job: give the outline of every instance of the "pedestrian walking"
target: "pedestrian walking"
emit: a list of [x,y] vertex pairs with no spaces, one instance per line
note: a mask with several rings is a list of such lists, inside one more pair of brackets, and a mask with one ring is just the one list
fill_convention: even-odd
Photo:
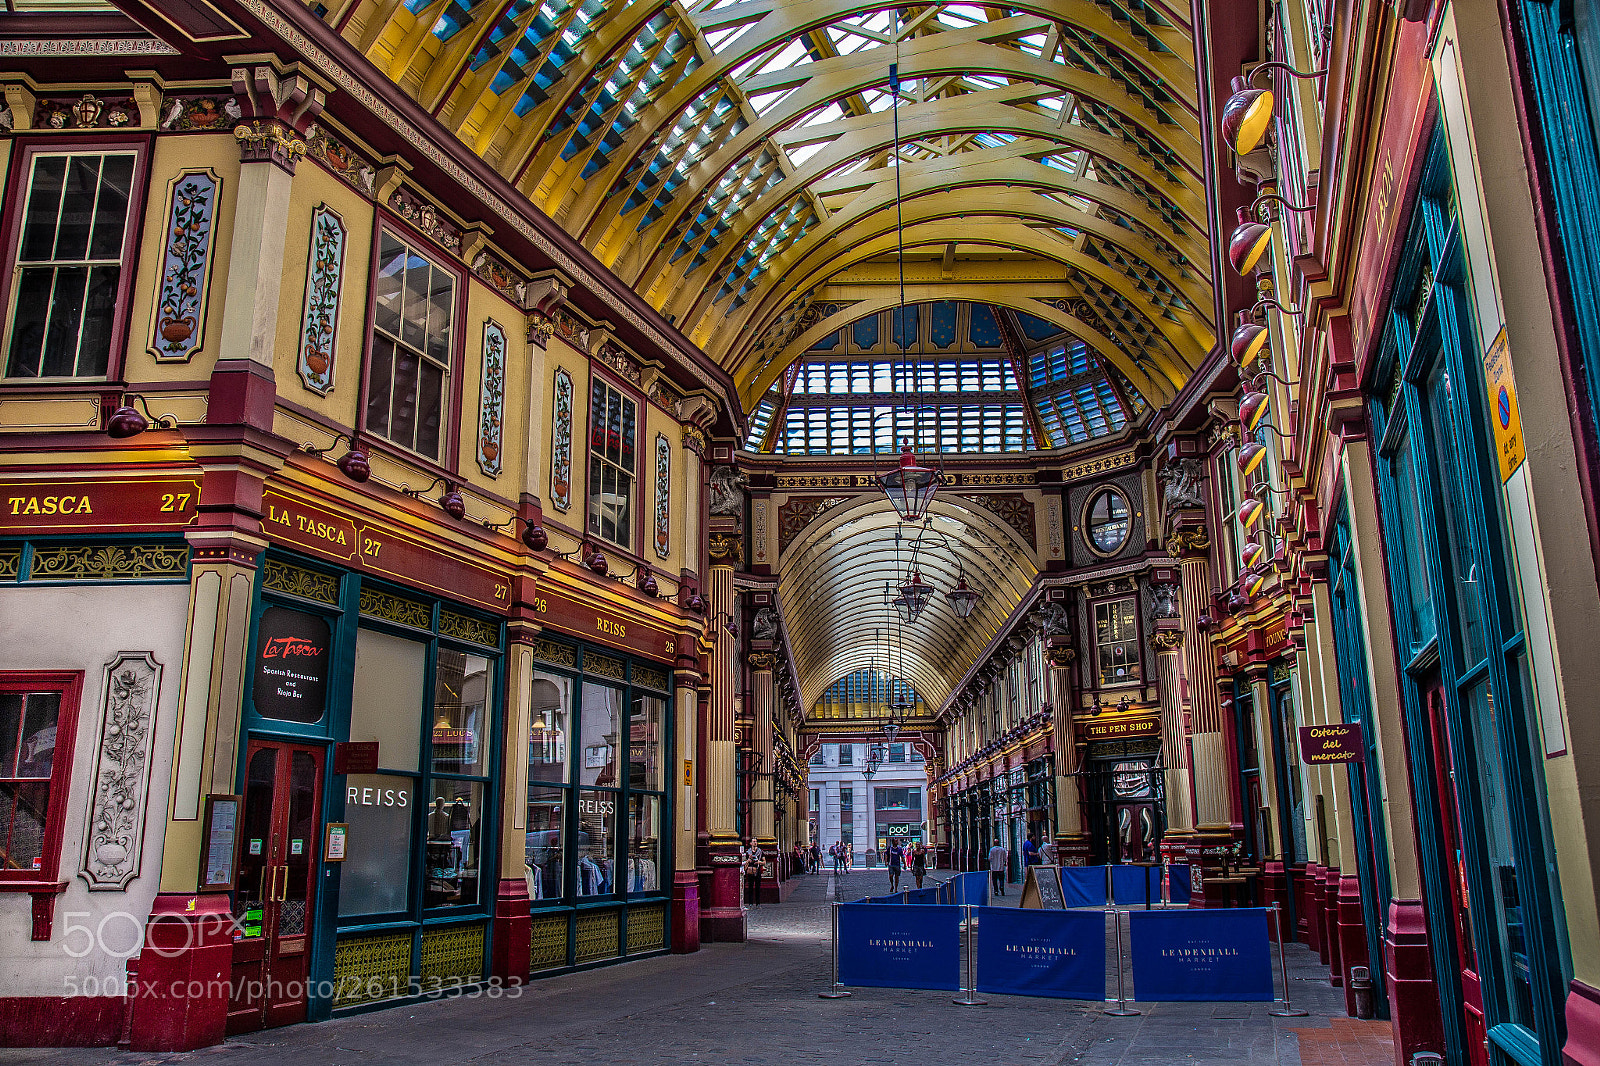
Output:
[[1004,896],[1009,856],[1008,850],[1004,845],[997,842],[989,851],[989,866],[993,890],[1000,896]]
[[926,847],[920,845],[915,845],[913,851],[911,866],[917,889],[922,889],[927,867]]
[[1059,859],[1058,850],[1054,840],[1047,838],[1045,842],[1040,849],[1040,855],[1041,861],[1044,865],[1059,866]]
[[1024,866],[1031,866],[1039,863],[1039,849],[1031,834],[1024,841],[1022,847],[1022,857]]
[[904,859],[904,852],[898,841],[891,841],[886,854],[886,865],[888,870],[890,891],[891,893],[899,891],[899,885]]

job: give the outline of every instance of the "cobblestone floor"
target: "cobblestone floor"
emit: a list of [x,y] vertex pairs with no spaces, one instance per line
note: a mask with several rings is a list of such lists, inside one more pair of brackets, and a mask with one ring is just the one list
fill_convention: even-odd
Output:
[[[1304,947],[1290,946],[1289,971],[1294,1001],[1312,1013],[1307,1020],[1268,1017],[1269,1004],[1141,1004],[1139,1017],[1115,1018],[1099,1013],[1097,1004],[993,995],[985,1007],[957,1007],[945,991],[856,989],[850,998],[824,1001],[815,995],[828,986],[830,899],[835,886],[846,900],[887,891],[886,873],[875,870],[851,873],[836,887],[826,875],[806,876],[784,904],[752,909],[748,944],[708,946],[695,955],[661,957],[533,982],[515,999],[461,999],[398,1007],[323,1023],[273,1030],[186,1055],[129,1054],[110,1050],[0,1051],[0,1066],[139,1066],[214,1059],[218,1066],[415,1064],[419,1066],[495,1066],[531,1063],[559,1066],[674,1066],[717,1062],[766,1066],[939,1063],[993,1066],[1122,1066],[1258,1063],[1298,1066],[1392,1062],[1392,1050],[1378,1042],[1349,1040],[1329,1022],[1344,1025],[1342,991],[1328,987],[1326,973]],[[1012,885],[1004,902],[1014,904],[1019,893]],[[1308,1040],[1306,1062],[1300,1057],[1300,1040]]]

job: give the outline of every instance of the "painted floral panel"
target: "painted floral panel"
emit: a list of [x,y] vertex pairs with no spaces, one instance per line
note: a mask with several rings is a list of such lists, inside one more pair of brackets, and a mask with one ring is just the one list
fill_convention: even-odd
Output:
[[298,355],[298,374],[305,388],[325,396],[334,386],[334,364],[346,239],[346,228],[340,216],[325,205],[320,205],[313,213],[306,288]]
[[188,361],[200,349],[204,334],[210,266],[212,255],[214,214],[221,181],[210,169],[185,171],[173,179],[164,241],[163,268],[159,284],[150,352],[160,361]]
[[492,320],[487,320],[484,325],[482,378],[480,400],[480,422],[477,461],[482,471],[488,476],[497,477],[502,469],[503,426],[507,351],[507,339],[504,329]]
[[670,550],[670,445],[665,435],[658,434],[656,439],[654,531],[654,550],[661,559],[669,558]]
[[571,482],[574,386],[572,378],[564,368],[558,368],[555,375],[555,390],[553,410],[551,469],[551,502],[558,510],[567,511],[571,505]]

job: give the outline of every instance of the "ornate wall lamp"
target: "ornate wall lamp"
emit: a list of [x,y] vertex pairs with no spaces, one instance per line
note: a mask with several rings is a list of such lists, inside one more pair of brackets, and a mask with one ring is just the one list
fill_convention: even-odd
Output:
[[439,507],[456,520],[462,520],[465,516],[466,510],[465,499],[454,482],[442,475],[437,477],[427,486],[421,489],[413,489],[403,485],[399,489],[405,495],[415,499],[420,499],[434,488],[442,485],[444,490],[436,501]]
[[1248,155],[1262,144],[1271,125],[1274,114],[1275,98],[1271,87],[1255,88],[1250,84],[1262,71],[1279,70],[1292,77],[1306,79],[1324,76],[1327,72],[1326,68],[1307,72],[1297,70],[1282,62],[1267,62],[1254,67],[1246,77],[1237,77],[1232,80],[1233,93],[1224,105],[1221,117],[1221,129],[1225,141],[1240,156]]
[[318,448],[308,444],[300,446],[300,452],[316,457],[324,457],[335,449],[341,440],[348,441],[349,447],[339,459],[335,460],[334,464],[345,477],[354,483],[366,483],[371,477],[370,455],[352,434],[339,433],[326,447]]
[[1262,209],[1270,203],[1276,203],[1293,212],[1308,212],[1316,210],[1314,205],[1295,205],[1277,194],[1263,193],[1248,207],[1239,208],[1237,216],[1238,223],[1229,240],[1228,253],[1230,264],[1237,273],[1245,277],[1254,271],[1271,245],[1272,232],[1270,220],[1263,216]]
[[[145,396],[135,393],[125,393],[122,398],[122,404],[108,417],[105,432],[114,439],[127,439],[141,434],[153,425],[165,429],[176,430],[180,424],[176,416],[169,414],[155,415],[150,412]],[[137,401],[143,412],[132,406],[130,401]]]

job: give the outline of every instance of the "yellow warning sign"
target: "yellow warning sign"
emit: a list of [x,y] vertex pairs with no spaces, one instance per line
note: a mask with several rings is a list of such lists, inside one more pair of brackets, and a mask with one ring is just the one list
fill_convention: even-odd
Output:
[[1492,425],[1502,481],[1507,481],[1523,462],[1525,455],[1520,423],[1520,417],[1510,359],[1506,330],[1503,326],[1484,358],[1484,364],[1489,416]]

